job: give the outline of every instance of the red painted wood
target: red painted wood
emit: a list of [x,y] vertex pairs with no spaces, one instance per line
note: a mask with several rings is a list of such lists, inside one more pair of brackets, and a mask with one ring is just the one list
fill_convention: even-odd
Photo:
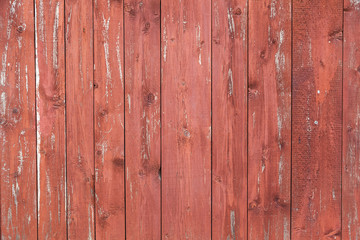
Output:
[[162,89],[161,94],[162,110],[162,239],[210,239],[211,235],[211,1],[165,1],[161,2],[162,50],[161,62],[162,66]]
[[38,167],[37,171],[38,177],[38,239],[62,239],[66,238],[66,220],[65,197],[66,179],[65,119],[65,60],[64,56],[65,52],[64,45],[64,1],[53,1],[49,2],[40,0],[36,0],[36,32],[37,58],[36,62],[38,71],[36,78],[37,86],[36,90],[37,114],[37,145]]
[[342,239],[348,240],[358,238],[360,234],[360,223],[358,217],[360,212],[358,207],[360,203],[359,168],[360,168],[359,159],[360,138],[359,134],[360,128],[359,120],[360,108],[360,86],[359,82],[360,78],[360,38],[359,34],[360,28],[360,3],[346,0],[344,3],[344,32],[343,55],[343,144],[342,186]]
[[96,239],[125,239],[125,200],[124,189],[125,185],[124,180],[124,86],[123,71],[124,67],[123,58],[123,5],[121,1],[116,1],[96,0],[94,7],[94,64],[95,68],[94,77],[95,84],[94,95],[95,107],[94,117],[95,125],[95,175],[96,183],[95,187],[96,199]]
[[36,136],[35,97],[34,24],[34,5],[32,1],[0,1],[0,29],[1,33],[0,38],[1,69],[0,74],[0,118],[1,186],[1,239],[37,239],[36,179]]
[[247,1],[239,0],[224,1],[214,0],[212,4],[212,130],[213,134],[212,139],[212,239],[247,239]]
[[74,1],[72,0],[65,0],[66,38],[66,88],[67,154],[67,207],[68,239],[94,239],[95,235],[94,230],[94,158],[93,93],[93,11],[92,4],[85,0]]
[[293,3],[293,69],[292,152],[292,218],[291,231],[292,239],[339,239],[341,235],[341,139],[342,115],[342,0],[336,0],[324,1],[296,0]]
[[279,0],[277,1],[249,1],[249,77],[248,142],[248,224],[249,239],[290,239],[290,182],[291,160],[291,0]]
[[125,4],[125,98],[125,114],[126,170],[126,239],[161,239],[161,228],[160,183],[161,179],[160,172],[160,102],[160,0],[149,0],[139,1],[127,0]]

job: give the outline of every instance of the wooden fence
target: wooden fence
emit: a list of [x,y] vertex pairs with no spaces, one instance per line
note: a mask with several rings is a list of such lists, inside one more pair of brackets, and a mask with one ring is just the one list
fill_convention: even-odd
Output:
[[0,0],[0,109],[1,239],[133,239],[137,240],[164,239],[356,239],[360,236],[359,210],[360,200],[360,0],[83,0]]

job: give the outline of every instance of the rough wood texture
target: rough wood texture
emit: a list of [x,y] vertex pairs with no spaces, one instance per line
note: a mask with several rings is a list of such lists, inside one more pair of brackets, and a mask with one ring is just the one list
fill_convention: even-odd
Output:
[[233,0],[229,1],[213,0],[212,5],[212,112],[213,116],[212,125],[212,233],[213,239],[247,239],[247,1],[241,0]]
[[38,239],[64,239],[66,234],[65,183],[66,174],[65,124],[65,91],[64,26],[64,1],[50,1],[36,0],[36,57],[36,68],[38,71],[36,75],[37,129],[37,143],[38,205]]
[[291,232],[292,239],[337,239],[341,237],[341,140],[342,116],[342,0],[322,0],[318,1],[302,0],[294,0],[293,5],[293,78],[292,143],[292,226]]
[[140,1],[127,0],[125,4],[125,25],[128,26],[125,30],[125,115],[126,122],[125,126],[126,148],[126,211],[127,215],[126,222],[126,233],[127,239],[161,239],[161,197],[160,193],[161,189],[160,146],[160,36],[160,0],[148,0]]
[[0,14],[0,47],[1,61],[0,84],[0,123],[1,179],[1,239],[37,239],[36,175],[36,136],[35,97],[34,26],[34,7],[32,1],[1,1],[0,6],[2,10]]
[[67,155],[67,207],[68,239],[95,239],[94,226],[94,138],[93,113],[93,24],[93,6],[86,0],[65,0],[66,38],[66,76],[67,80],[66,89]]
[[249,78],[248,139],[248,210],[248,229],[249,239],[290,239],[290,182],[291,160],[291,0],[268,1],[249,1]]
[[94,8],[94,64],[95,68],[94,79],[94,93],[95,149],[95,178],[96,183],[95,187],[96,197],[96,238],[101,239],[125,239],[125,227],[124,162],[124,84],[123,71],[124,67],[123,60],[123,6],[122,1],[116,1],[96,0]]
[[161,2],[162,50],[161,62],[162,68],[162,180],[162,239],[210,239],[211,235],[211,2],[206,0],[201,1],[165,1]]
[[359,82],[360,78],[360,15],[360,2],[346,0],[344,3],[344,28],[343,63],[343,152],[342,183],[342,239],[347,240],[360,238],[360,223],[358,217],[360,213],[358,206],[360,205],[360,165],[359,160],[360,154],[359,150],[360,146],[360,86]]

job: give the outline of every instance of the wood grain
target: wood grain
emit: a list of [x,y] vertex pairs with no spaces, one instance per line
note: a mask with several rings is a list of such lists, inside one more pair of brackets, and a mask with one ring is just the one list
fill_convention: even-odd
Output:
[[0,15],[1,22],[0,28],[3,33],[0,38],[1,65],[0,86],[1,108],[0,106],[1,166],[1,232],[2,238],[7,239],[23,237],[24,238],[37,238],[36,227],[37,218],[36,209],[36,151],[36,147],[35,106],[35,80],[34,47],[34,21],[33,16],[34,12],[32,4],[25,2],[18,4],[14,1],[0,2],[2,11]]
[[67,163],[67,209],[68,239],[95,239],[94,226],[94,141],[93,106],[93,21],[93,6],[88,1],[84,0],[75,1],[71,0],[65,0],[66,38],[66,76],[67,80],[66,89],[66,103]]
[[212,139],[212,239],[247,239],[247,16],[247,1],[241,0],[222,1],[214,0],[212,4],[212,130],[213,134]]
[[122,1],[116,1],[96,0],[94,7],[94,63],[95,67],[94,78],[94,106],[95,110],[94,114],[95,128],[95,177],[96,181],[95,185],[96,199],[96,238],[101,239],[125,239],[125,199],[124,166],[125,162],[124,155],[124,86],[123,71],[124,67],[123,54],[123,5]]
[[161,92],[162,116],[162,233],[163,239],[210,239],[211,235],[211,1],[165,1],[161,3],[162,49],[161,63],[162,69],[162,88]]
[[342,185],[342,239],[347,240],[360,238],[360,223],[358,217],[360,212],[358,207],[360,203],[360,185],[359,171],[360,165],[358,160],[360,156],[359,154],[360,142],[360,124],[359,120],[360,114],[360,86],[359,82],[360,78],[360,38],[359,34],[360,28],[360,2],[346,0],[344,3],[344,29],[343,58],[343,145]]
[[38,184],[38,239],[62,239],[66,238],[66,220],[65,197],[66,179],[65,119],[65,64],[64,53],[64,1],[53,1],[49,2],[40,0],[36,0],[36,62],[38,71],[36,76],[37,130],[37,150],[38,162],[37,166]]
[[125,4],[125,82],[125,116],[126,122],[125,126],[126,156],[126,211],[127,215],[126,222],[126,239],[161,239],[161,233],[161,192],[160,143],[160,61],[160,0],[148,0],[140,1],[127,0]]
[[249,239],[290,239],[290,182],[291,160],[291,0],[280,0],[276,1],[249,1],[249,69],[248,142],[248,229]]
[[0,47],[1,61],[0,84],[0,119],[1,183],[1,239],[37,239],[36,174],[36,116],[35,96],[34,27],[34,5],[32,1],[1,1],[0,6],[2,10],[0,14]]
[[292,227],[291,231],[292,239],[337,239],[341,237],[341,146],[342,112],[342,0],[336,0],[324,1],[296,0],[293,3],[293,81],[292,140]]

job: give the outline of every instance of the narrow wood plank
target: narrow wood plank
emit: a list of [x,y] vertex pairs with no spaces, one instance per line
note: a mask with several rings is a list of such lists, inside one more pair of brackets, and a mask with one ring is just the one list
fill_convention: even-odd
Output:
[[212,119],[212,128],[213,134],[212,141],[212,239],[247,239],[247,0],[231,0],[227,1],[215,0],[212,3]]
[[290,239],[290,190],[291,152],[291,0],[282,0],[268,1],[249,1],[249,105],[248,114],[249,118],[248,131],[249,150],[248,163],[248,233],[250,239]]
[[162,31],[162,94],[161,98],[162,106],[162,175],[163,180],[162,189],[162,233],[163,239],[210,239],[211,235],[211,1],[203,0],[201,1],[162,1],[161,6],[162,17],[161,21]]
[[96,0],[94,8],[94,53],[95,75],[94,73],[95,88],[94,92],[95,104],[95,157],[96,183],[95,187],[96,195],[96,237],[99,239],[125,239],[125,198],[124,193],[125,189],[124,176],[124,100],[123,65],[123,1],[116,1]]
[[360,238],[360,223],[358,217],[360,214],[359,204],[360,206],[360,164],[358,160],[360,156],[360,121],[360,83],[359,85],[360,76],[360,2],[344,0],[344,28],[343,59],[343,145],[342,190],[342,239],[347,240]]
[[292,152],[292,226],[291,231],[292,239],[337,239],[341,237],[341,151],[342,107],[342,17],[343,6],[341,0],[321,0],[317,1],[305,0],[293,0],[293,81]]
[[93,26],[93,5],[86,0],[65,0],[66,40],[66,76],[67,80],[66,89],[66,95],[67,157],[67,193],[68,239],[94,239],[95,235],[94,230],[94,139],[93,116]]
[[65,81],[64,38],[64,1],[61,0],[51,1],[36,0],[36,52],[37,58],[36,62],[38,71],[36,77],[37,86],[36,90],[37,114],[37,142],[38,146],[37,150],[38,162],[37,166],[38,180],[38,239],[66,239],[66,233],[65,182],[66,175],[65,150]]
[[37,239],[36,175],[36,137],[35,96],[34,25],[34,3],[30,1],[0,1],[0,29],[1,33],[0,38],[1,69],[0,76],[0,119],[1,183],[1,239]]
[[146,0],[142,1],[128,0],[125,3],[125,92],[126,101],[125,108],[126,176],[126,239],[161,239],[160,183],[161,179],[160,172],[160,62],[160,0]]

